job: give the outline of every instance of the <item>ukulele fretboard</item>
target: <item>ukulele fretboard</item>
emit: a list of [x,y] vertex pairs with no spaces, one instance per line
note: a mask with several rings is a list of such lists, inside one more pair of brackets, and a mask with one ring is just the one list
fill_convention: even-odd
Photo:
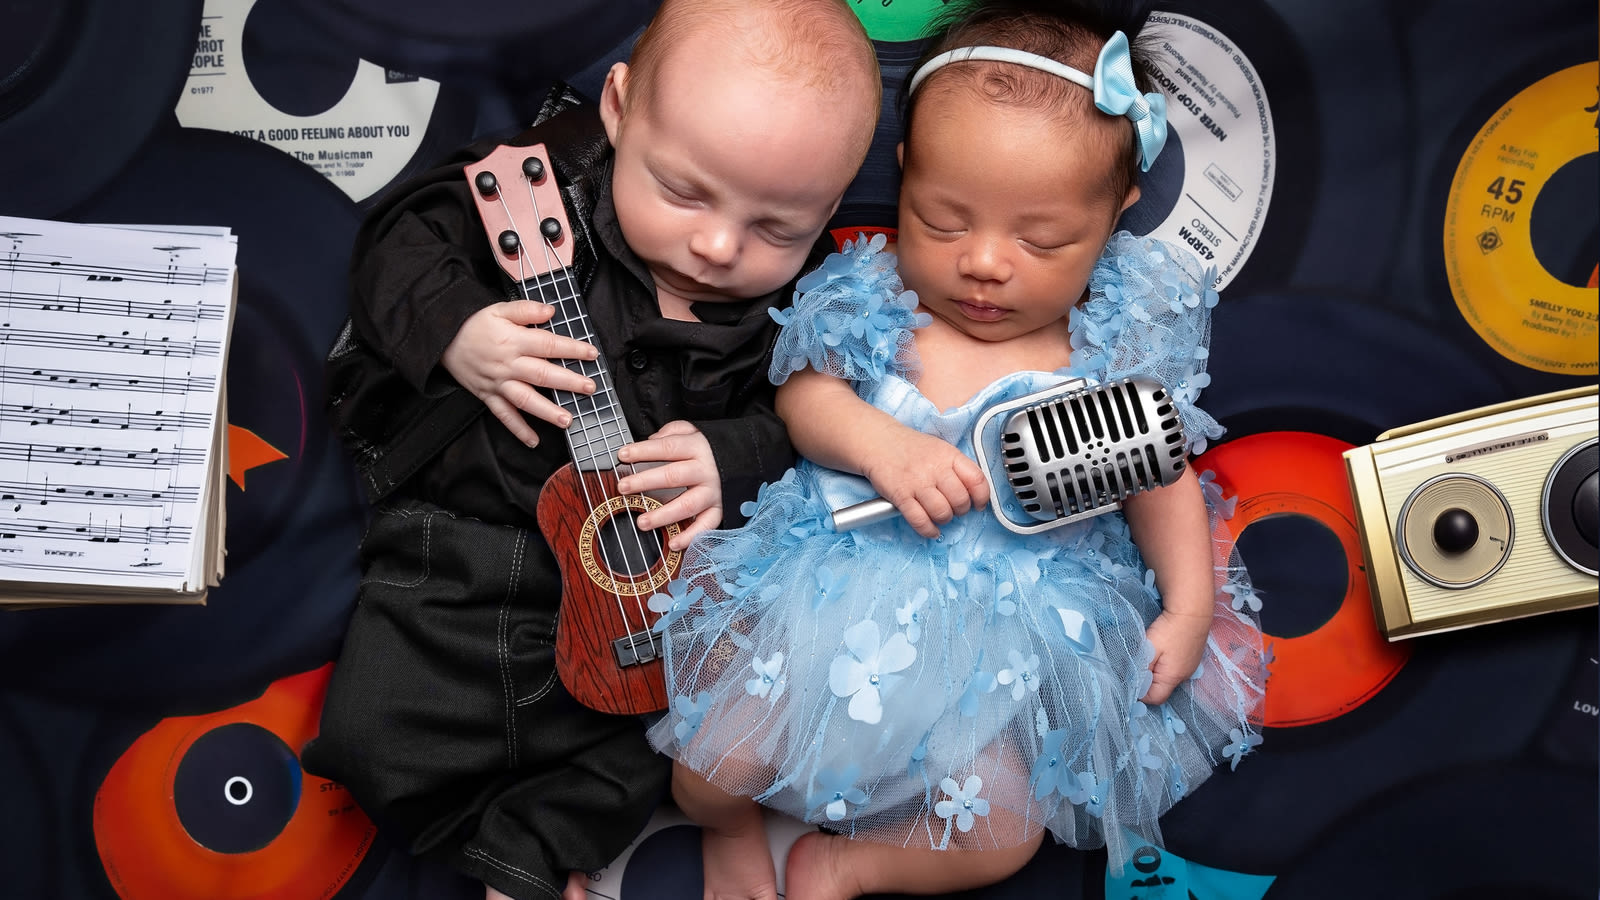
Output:
[[[596,384],[596,392],[587,395],[558,390],[553,392],[555,401],[572,415],[573,420],[566,433],[576,467],[586,471],[611,470],[617,467],[616,453],[619,447],[634,441],[619,404],[610,374],[602,357],[595,360],[558,360],[566,368],[589,378]],[[528,281],[526,295],[552,305],[557,309],[546,327],[554,333],[599,346],[570,269],[562,268]]]

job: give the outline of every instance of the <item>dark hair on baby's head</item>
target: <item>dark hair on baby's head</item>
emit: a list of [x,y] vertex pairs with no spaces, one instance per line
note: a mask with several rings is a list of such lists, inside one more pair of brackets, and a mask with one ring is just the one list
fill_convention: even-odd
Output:
[[[930,44],[911,71],[915,73],[931,58],[950,49],[981,45],[1009,47],[1043,56],[1092,74],[1101,48],[1116,31],[1128,36],[1135,80],[1141,93],[1157,89],[1147,69],[1151,55],[1148,39],[1140,35],[1151,11],[1151,0],[957,0],[929,23]],[[1084,123],[1104,114],[1095,109],[1092,91],[1054,75],[1011,64],[969,62],[942,67],[919,86],[916,96],[907,96],[902,86],[901,105],[905,115],[905,133],[909,138],[918,98],[928,92],[931,83],[972,88],[994,102],[1035,108],[1069,122]],[[1109,191],[1118,204],[1139,176],[1138,147],[1130,122],[1127,128],[1116,130],[1127,165],[1118,167]]]

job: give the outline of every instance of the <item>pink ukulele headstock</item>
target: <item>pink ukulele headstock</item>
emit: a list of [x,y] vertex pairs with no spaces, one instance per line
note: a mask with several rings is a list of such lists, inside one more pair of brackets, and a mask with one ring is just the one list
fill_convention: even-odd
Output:
[[525,146],[502,145],[480,161],[464,168],[497,263],[514,281],[520,284],[572,265],[572,240],[567,215],[544,144]]

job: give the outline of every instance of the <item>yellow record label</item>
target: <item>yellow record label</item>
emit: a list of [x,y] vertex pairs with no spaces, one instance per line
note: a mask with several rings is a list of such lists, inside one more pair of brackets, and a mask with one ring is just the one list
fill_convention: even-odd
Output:
[[[1447,201],[1443,247],[1449,285],[1457,306],[1472,328],[1501,355],[1529,368],[1554,373],[1594,377],[1600,370],[1600,303],[1592,274],[1585,285],[1570,284],[1552,274],[1537,258],[1531,230],[1535,202],[1553,174],[1573,160],[1597,155],[1596,109],[1600,62],[1590,62],[1564,69],[1538,81],[1516,94],[1478,131],[1456,170]],[[1574,226],[1593,228],[1593,220]]]

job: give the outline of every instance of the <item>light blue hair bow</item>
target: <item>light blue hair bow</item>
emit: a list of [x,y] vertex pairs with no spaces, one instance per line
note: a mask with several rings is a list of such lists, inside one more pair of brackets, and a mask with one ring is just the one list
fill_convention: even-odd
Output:
[[1126,34],[1118,30],[1106,43],[1099,54],[1093,76],[1047,57],[1014,48],[991,46],[975,46],[958,48],[936,55],[918,69],[909,82],[908,93],[913,92],[930,74],[948,64],[967,61],[990,61],[1017,64],[1053,74],[1092,90],[1097,108],[1111,115],[1127,117],[1133,123],[1139,144],[1141,170],[1148,172],[1164,146],[1167,135],[1166,103],[1164,95],[1157,92],[1140,94],[1135,81]]
[[1127,37],[1123,32],[1117,30],[1102,49],[1097,60],[1093,80],[1096,107],[1111,115],[1125,116],[1133,122],[1141,151],[1141,170],[1148,172],[1164,146],[1167,136],[1166,99],[1160,92],[1140,93],[1133,73]]

